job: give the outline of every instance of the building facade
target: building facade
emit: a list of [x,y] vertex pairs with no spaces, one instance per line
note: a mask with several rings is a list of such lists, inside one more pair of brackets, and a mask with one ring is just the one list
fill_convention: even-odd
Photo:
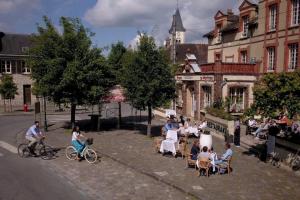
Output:
[[[32,44],[30,39],[30,35],[19,34],[15,34],[0,32],[0,79],[4,75],[9,75],[13,77],[13,80],[17,85],[18,90],[17,91],[18,93],[12,101],[12,105],[21,105],[25,104],[30,105],[36,101],[36,97],[32,93],[32,86],[33,82],[30,75],[31,71],[29,67],[27,67],[26,62],[27,52],[29,48],[30,48]],[[2,101],[3,99],[1,96],[0,98]]]
[[195,73],[183,71],[177,74],[176,78],[177,82],[182,84],[181,96],[183,104],[182,114],[196,118],[201,118],[201,112],[205,112],[205,108],[211,106],[212,103],[220,100],[228,102],[230,112],[237,114],[241,113],[253,103],[253,86],[260,76],[266,73],[289,72],[299,69],[300,19],[300,0],[260,0],[256,3],[249,0],[244,0],[239,7],[239,14],[235,15],[230,9],[225,12],[219,11],[214,15],[215,25],[215,29],[204,35],[208,40],[208,50],[207,63],[200,66],[200,72]]

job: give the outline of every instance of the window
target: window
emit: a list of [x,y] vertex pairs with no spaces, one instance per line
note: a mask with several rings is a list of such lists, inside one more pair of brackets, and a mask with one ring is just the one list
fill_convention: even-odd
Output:
[[289,50],[289,56],[288,69],[293,70],[297,68],[298,62],[298,44],[296,43],[292,44],[291,44],[288,46]]
[[277,17],[277,6],[275,3],[273,6],[272,4],[269,8],[269,31],[273,31],[276,30],[276,25],[277,21],[276,23]]
[[243,18],[242,16],[243,24],[243,28],[242,37],[248,37],[248,30],[249,16],[244,16]]
[[212,91],[210,86],[203,86],[202,89],[203,87],[204,99],[204,108],[212,106],[211,105],[211,103]]
[[299,25],[300,23],[300,0],[291,0],[292,5],[291,16],[291,25],[294,26]]
[[221,54],[220,53],[216,53],[215,56],[215,61],[221,61]]
[[275,47],[268,47],[267,50],[268,61],[267,64],[267,70],[269,71],[273,71],[275,68]]
[[230,106],[230,112],[240,112],[244,110],[244,88],[238,87],[234,87],[230,88]]
[[29,47],[22,47],[21,49],[23,53],[28,53]]
[[25,61],[21,61],[21,65],[22,73],[27,74],[31,72],[30,68],[26,66]]
[[3,60],[2,60],[0,64],[1,64],[1,72],[7,74],[11,74],[12,72],[12,63],[11,61]]
[[241,51],[240,54],[240,62],[243,63],[247,63],[247,51]]

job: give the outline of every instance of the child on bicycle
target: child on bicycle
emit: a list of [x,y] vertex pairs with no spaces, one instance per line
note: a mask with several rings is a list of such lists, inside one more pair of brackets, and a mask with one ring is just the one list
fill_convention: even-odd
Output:
[[75,126],[72,131],[72,144],[76,150],[77,152],[77,160],[80,160],[80,155],[84,148],[85,148],[85,145],[82,141],[81,143],[81,138],[87,138],[82,134],[81,133],[79,127],[80,126]]

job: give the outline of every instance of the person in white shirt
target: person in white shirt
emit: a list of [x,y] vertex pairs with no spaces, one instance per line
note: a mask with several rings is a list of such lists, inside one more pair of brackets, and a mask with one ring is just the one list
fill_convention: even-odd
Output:
[[207,122],[205,119],[199,126],[198,128],[203,131],[206,127],[207,129]]
[[79,126],[75,126],[72,131],[72,141],[71,141],[73,146],[74,146],[77,152],[77,159],[80,160],[80,154],[83,150],[85,147],[85,145],[82,141],[81,143],[81,138],[87,138],[82,134],[80,132]]
[[248,123],[249,127],[253,128],[257,127],[257,123],[255,119],[249,119]]
[[26,133],[25,138],[30,141],[28,145],[28,147],[30,151],[30,153],[34,155],[35,157],[36,155],[35,151],[35,147],[36,145],[38,140],[42,138],[44,138],[44,136],[40,130],[39,127],[39,121],[35,121],[33,125],[28,129]]

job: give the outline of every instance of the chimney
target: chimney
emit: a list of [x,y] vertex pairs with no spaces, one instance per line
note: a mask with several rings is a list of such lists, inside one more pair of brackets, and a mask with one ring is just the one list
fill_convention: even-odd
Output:
[[233,15],[234,14],[232,10],[233,9],[227,9],[227,15]]

